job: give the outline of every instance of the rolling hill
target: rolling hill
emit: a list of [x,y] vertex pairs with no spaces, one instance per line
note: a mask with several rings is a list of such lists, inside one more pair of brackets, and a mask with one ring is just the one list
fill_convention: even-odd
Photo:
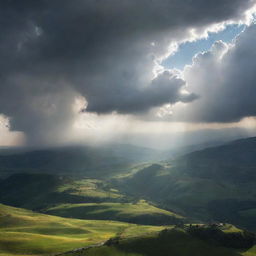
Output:
[[102,246],[65,254],[68,256],[116,256],[170,256],[168,255],[187,256],[191,255],[200,256],[243,256],[255,255],[254,239],[254,235],[241,230],[237,229],[230,225],[224,225],[223,227],[219,228],[208,226],[196,226],[179,228],[171,228],[158,232],[131,238],[118,237],[110,240]]
[[122,194],[111,186],[107,181],[92,179],[73,179],[61,176],[45,174],[15,174],[0,182],[0,202],[10,205],[34,210],[45,213],[65,217],[84,219],[113,220],[140,224],[155,225],[167,225],[176,224],[184,221],[184,218],[169,211],[163,210],[142,200],[138,201],[137,199]]
[[51,255],[71,250],[73,249],[103,242],[110,238],[121,234],[123,237],[138,236],[142,235],[144,233],[148,233],[160,231],[163,227],[151,226],[144,226],[112,221],[86,220],[81,220],[59,217],[36,213],[28,210],[12,207],[0,204],[0,256],[35,255]]
[[155,164],[149,167],[142,169],[131,176],[116,181],[122,191],[131,195],[140,197],[157,202],[164,208],[176,211],[183,215],[190,216],[197,220],[229,222],[252,230],[256,230],[256,170],[256,138],[250,138],[232,142],[225,145],[194,152],[178,158],[165,164]]
[[[24,165],[18,166],[19,161],[12,164],[22,171],[25,166],[35,162],[32,173],[16,173],[0,180],[0,203],[0,224],[0,256],[39,255],[45,255],[63,253],[72,256],[80,255],[105,256],[133,256],[174,255],[185,256],[189,255],[202,256],[220,255],[227,256],[256,256],[255,236],[248,232],[228,224],[217,224],[221,223],[230,223],[256,231],[256,174],[256,138],[250,138],[229,143],[225,145],[196,151],[169,161],[164,161],[154,164],[143,164],[130,168],[113,169],[107,176],[108,167],[103,171],[96,172],[99,177],[83,177],[76,171],[68,175],[63,175],[74,163],[78,163],[81,156],[71,157],[71,163],[65,167],[65,162],[59,163],[55,160],[51,162],[48,155],[44,160],[41,153],[39,158],[30,155],[27,160],[21,157]],[[97,244],[103,242],[99,246],[81,250],[73,250]],[[184,224],[188,222],[197,223],[218,223],[213,225],[201,224],[194,225]],[[47,172],[55,165],[57,171],[52,175]],[[47,169],[46,173],[41,168],[35,173],[39,163]],[[3,204],[35,210],[41,213],[5,205]],[[14,157],[6,151],[1,161],[8,156]],[[61,153],[60,162],[67,156]],[[17,151],[17,155],[28,154]],[[170,225],[166,230],[165,225]]]
[[130,224],[122,222],[91,220],[82,220],[58,217],[54,216],[36,213],[28,210],[12,207],[0,204],[0,256],[19,256],[23,255],[30,256],[55,255],[78,256],[86,255],[93,256],[147,256],[160,255],[158,256],[174,255],[187,256],[192,254],[196,256],[210,255],[229,256],[250,256],[255,255],[256,250],[254,245],[255,241],[255,235],[228,224],[222,225],[189,225],[179,224],[177,227],[149,226]]
[[47,148],[22,148],[24,149],[9,148],[0,150],[0,177],[7,177],[15,173],[43,173],[65,175],[83,176],[96,178],[101,177],[108,177],[114,174],[121,172],[132,165],[144,162],[158,161],[160,159],[165,158],[161,151],[129,145],[115,144],[117,145],[93,146],[71,146]]
[[136,203],[92,203],[74,204],[70,204],[58,205],[54,207],[46,209],[45,212],[48,214],[60,216],[65,217],[69,217],[81,219],[90,219],[113,220],[122,221],[132,223],[152,225],[173,225],[182,223],[186,220],[181,216],[176,214],[169,211],[163,210],[149,204],[146,201],[142,200]]

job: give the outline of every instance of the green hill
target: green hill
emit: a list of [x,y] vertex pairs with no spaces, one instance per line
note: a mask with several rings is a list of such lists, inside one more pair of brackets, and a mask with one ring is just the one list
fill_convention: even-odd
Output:
[[44,148],[30,148],[18,149],[14,148],[0,149],[0,177],[7,177],[15,173],[43,173],[65,175],[85,176],[93,178],[111,177],[113,175],[121,172],[132,165],[150,161],[157,161],[163,157],[161,153],[163,153],[156,150],[129,145],[115,144],[117,145],[93,146],[73,146]]
[[136,203],[95,203],[73,204],[68,204],[60,205],[47,209],[45,213],[65,217],[69,217],[81,219],[92,219],[111,220],[115,220],[127,222],[140,224],[159,225],[172,225],[184,222],[184,218],[178,215],[168,211],[160,209],[147,203],[142,200]]
[[[0,256],[41,255],[51,255],[64,252],[71,251],[68,255],[115,256],[187,256],[191,255],[200,256],[256,256],[255,235],[227,224],[209,225],[184,225],[187,219],[180,216],[192,218],[195,222],[230,223],[256,231],[256,188],[255,180],[256,161],[254,157],[256,153],[256,138],[244,139],[226,145],[194,152],[171,161],[153,165],[143,164],[141,168],[115,170],[108,175],[97,178],[59,175],[65,169],[71,168],[72,164],[62,169],[57,166],[66,164],[55,161],[57,170],[56,175],[24,173],[15,174],[5,179],[0,179],[0,202],[14,206],[40,211],[51,215],[43,214],[0,204]],[[29,164],[35,160],[35,169],[43,158],[40,151],[40,157],[21,159]],[[74,251],[74,249],[97,244],[108,240],[107,244],[87,249]],[[47,166],[47,156],[41,166]],[[161,225],[171,225],[167,230]],[[4,156],[11,156],[7,151]],[[50,162],[48,167],[55,165]],[[58,160],[62,161],[63,154]],[[107,172],[107,167],[102,173]],[[44,170],[39,168],[38,172]]]
[[21,207],[59,216],[83,219],[90,219],[113,220],[122,221],[139,224],[160,225],[168,225],[182,222],[183,218],[171,212],[160,209],[145,202],[126,197],[117,190],[113,188],[107,181],[92,179],[73,179],[61,176],[45,174],[15,174],[0,182],[0,202],[17,207]]
[[113,189],[107,181],[92,179],[74,179],[63,176],[52,175],[48,174],[38,174],[18,173],[11,176],[4,180],[0,181],[0,202],[8,205],[36,210],[40,210],[57,204],[70,203],[100,202],[114,202],[127,201],[124,195],[120,194],[119,191]]
[[126,237],[159,231],[163,227],[143,226],[111,221],[83,220],[78,220],[74,219],[57,217],[43,214],[36,213],[31,211],[7,206],[0,204],[0,256],[35,255],[49,255],[71,250],[73,249],[103,242],[112,237],[119,235]]
[[80,179],[75,180],[60,176],[45,174],[16,174],[0,182],[0,202],[17,207],[25,208],[64,217],[68,217],[86,219],[114,220],[140,224],[159,225],[166,225],[179,223],[183,220],[182,217],[168,211],[163,210],[153,206],[145,202],[126,197],[117,190],[111,187],[107,181],[92,179]]
[[[156,255],[163,256],[174,255],[187,256],[191,255],[200,256],[239,256],[243,255],[250,256],[255,256],[256,250],[253,245],[255,241],[255,235],[242,230],[238,229],[231,225],[189,225],[183,226],[181,223],[179,228],[170,227],[167,229],[158,226],[145,226],[111,221],[81,220],[57,217],[48,215],[40,214],[27,210],[7,206],[0,204],[0,256],[19,256],[24,255],[28,256],[51,255],[62,253],[68,256],[136,256],[151,256]],[[104,246],[99,244],[104,242]],[[88,249],[76,249],[78,248],[86,248]],[[94,245],[100,245],[95,248]]]
[[142,169],[131,176],[124,179],[115,180],[122,191],[131,195],[145,198],[156,202],[166,209],[170,209],[198,220],[209,221],[215,220],[223,222],[233,223],[251,230],[256,230],[256,159],[256,138],[250,138],[233,142],[225,145],[194,152],[167,163],[159,165],[155,165]]
[[230,256],[255,255],[255,249],[253,246],[255,237],[254,235],[241,230],[237,229],[230,225],[225,225],[220,228],[206,225],[202,226],[198,226],[194,226],[181,228],[173,228],[164,230],[159,233],[154,233],[132,238],[128,238],[118,237],[114,239],[110,239],[104,246],[92,248],[75,252],[64,254],[68,256],[114,256],[184,256],[188,256],[192,255],[197,256]]

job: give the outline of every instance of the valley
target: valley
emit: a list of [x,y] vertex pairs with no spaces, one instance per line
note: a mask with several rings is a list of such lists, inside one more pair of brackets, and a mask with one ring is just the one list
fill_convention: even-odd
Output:
[[[106,175],[99,170],[95,173],[86,171],[83,176],[80,172],[73,172],[69,175],[59,169],[53,173],[49,172],[55,168],[49,165],[47,171],[25,171],[14,167],[7,177],[5,170],[0,181],[0,224],[1,230],[0,255],[52,255],[72,251],[64,255],[100,255],[133,256],[170,255],[175,254],[185,256],[191,253],[198,256],[213,255],[236,256],[240,255],[253,256],[256,252],[254,233],[256,229],[255,173],[256,164],[255,159],[256,139],[251,138],[233,142],[225,145],[204,149],[183,155],[155,162],[133,162],[118,172],[115,168]],[[250,241],[245,247],[238,248],[234,245],[241,235]],[[1,155],[2,161],[9,161],[10,152]],[[76,252],[76,248],[83,248],[97,244],[101,245]],[[226,240],[223,234],[229,234],[227,244],[219,243]],[[250,151],[241,155],[241,151],[250,147]],[[161,252],[155,252],[155,248],[161,248]],[[201,232],[206,232],[207,240]],[[76,166],[81,161],[76,159]],[[195,225],[198,229],[192,230]]]

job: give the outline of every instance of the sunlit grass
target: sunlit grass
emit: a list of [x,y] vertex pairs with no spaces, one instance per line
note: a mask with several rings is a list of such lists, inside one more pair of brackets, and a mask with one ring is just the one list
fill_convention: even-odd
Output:
[[95,179],[81,179],[83,180],[79,180],[73,181],[69,183],[64,184],[57,189],[58,192],[66,192],[70,194],[75,195],[87,197],[92,197],[104,199],[102,198],[121,198],[124,196],[120,194],[118,190],[109,188],[106,188],[106,184],[103,181]]
[[62,252],[81,247],[105,241],[111,237],[118,235],[125,237],[140,235],[144,233],[161,231],[162,227],[148,226],[144,226],[112,221],[88,220],[69,219],[41,214],[35,213],[31,211],[7,206],[0,204],[0,256],[27,255],[47,255]]
[[242,255],[247,256],[255,256],[256,254],[256,245],[254,246],[247,251],[242,253]]
[[169,230],[165,235],[159,236],[156,232],[148,236],[144,235],[135,238],[125,239],[120,240],[118,244],[114,244],[110,246],[104,246],[96,248],[89,249],[88,251],[77,254],[69,254],[66,256],[135,256],[165,256],[169,255],[178,256],[186,256],[190,255],[201,256],[242,256],[235,250],[230,248],[226,248],[212,244],[192,236],[182,230],[176,228]]
[[66,204],[58,205],[54,207],[47,209],[48,213],[60,216],[67,217],[72,217],[84,219],[89,219],[93,218],[98,219],[104,219],[108,218],[113,219],[119,219],[128,220],[133,217],[144,216],[146,215],[151,216],[157,215],[160,216],[167,216],[172,217],[178,219],[184,218],[172,212],[161,209],[154,206],[150,204],[143,200],[138,201],[140,202],[134,203],[93,203],[71,204]]

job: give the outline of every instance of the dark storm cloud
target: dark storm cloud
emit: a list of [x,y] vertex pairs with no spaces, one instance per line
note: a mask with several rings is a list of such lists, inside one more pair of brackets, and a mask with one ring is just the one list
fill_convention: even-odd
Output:
[[83,95],[88,102],[87,111],[102,113],[114,111],[122,113],[132,113],[145,111],[153,107],[169,103],[193,101],[196,97],[193,93],[184,96],[180,90],[186,85],[181,79],[171,74],[167,77],[162,74],[153,80],[152,71],[155,64],[154,59],[167,52],[170,42],[187,37],[189,28],[202,29],[209,25],[231,19],[239,19],[246,10],[251,7],[254,1],[246,0],[217,0],[213,1],[197,0],[143,0],[139,1],[131,0],[60,0],[51,1],[47,0],[29,1],[7,0],[0,3],[0,104],[0,112],[12,117],[12,128],[18,130],[25,131],[32,141],[43,134],[47,137],[48,132],[55,134],[71,123],[74,118],[72,104],[76,95]]
[[[256,49],[255,45],[256,35],[256,25],[251,25],[237,38],[234,46],[230,47],[220,41],[215,43],[210,51],[198,54],[194,59],[193,65],[185,70],[185,78],[190,89],[197,93],[200,93],[200,99],[196,102],[191,103],[189,109],[182,116],[187,120],[205,122],[229,122],[238,121],[245,117],[256,116],[256,102],[255,98],[256,94]],[[179,113],[176,113],[178,118]]]
[[141,89],[137,88],[124,88],[116,89],[114,93],[110,92],[106,95],[104,100],[100,100],[96,97],[88,107],[86,110],[91,111],[103,113],[109,112],[111,110],[116,110],[123,113],[134,113],[142,111],[146,111],[151,108],[160,106],[164,103],[175,103],[179,101],[184,102],[190,102],[198,98],[198,96],[192,93],[188,94],[182,94],[181,90],[185,85],[185,81],[177,77],[176,75],[169,71],[165,71],[158,75],[148,86]]

